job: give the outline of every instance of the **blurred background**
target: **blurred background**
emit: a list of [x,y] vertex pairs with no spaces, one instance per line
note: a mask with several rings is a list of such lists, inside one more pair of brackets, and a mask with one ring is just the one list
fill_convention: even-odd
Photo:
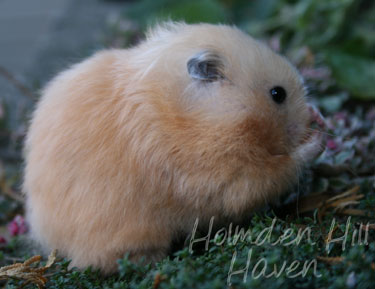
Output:
[[[0,0],[0,237],[2,224],[6,224],[18,214],[22,214],[22,197],[20,193],[20,183],[22,172],[22,144],[32,110],[39,97],[39,91],[56,73],[90,55],[97,50],[108,47],[128,47],[137,43],[143,38],[145,29],[158,21],[168,20],[185,21],[189,23],[205,22],[235,24],[245,31],[268,44],[274,50],[284,55],[297,66],[306,81],[312,101],[316,103],[326,116],[332,116],[332,122],[340,121],[341,128],[328,143],[330,154],[325,155],[326,159],[332,158],[332,162],[352,161],[357,155],[357,151],[347,151],[364,136],[362,147],[358,148],[365,158],[374,160],[375,84],[375,0],[260,0],[256,1],[234,0],[116,0]],[[360,166],[363,159],[357,157],[355,166]],[[358,126],[361,130],[356,137]],[[332,125],[332,131],[338,125]]]

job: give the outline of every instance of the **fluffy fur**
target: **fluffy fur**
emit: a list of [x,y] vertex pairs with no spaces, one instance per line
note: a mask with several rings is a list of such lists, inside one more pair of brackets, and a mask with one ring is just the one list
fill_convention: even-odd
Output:
[[[134,260],[144,255],[150,260],[158,260],[166,254],[172,240],[178,232],[189,232],[197,216],[203,222],[212,217],[237,217],[273,199],[295,180],[299,167],[319,150],[319,135],[309,136],[307,128],[311,120],[304,96],[303,84],[296,70],[285,60],[260,43],[233,27],[204,24],[192,25],[170,23],[158,27],[149,33],[146,40],[132,49],[103,51],[61,73],[47,85],[33,115],[26,142],[25,153],[26,162],[24,182],[24,191],[27,197],[27,218],[31,226],[32,237],[48,249],[57,249],[62,255],[72,259],[72,265],[82,268],[91,265],[107,273],[116,270],[116,260],[128,252]],[[222,79],[208,82],[192,79],[186,67],[190,58],[203,51],[212,51],[222,62]],[[269,91],[274,86],[283,86],[289,95],[281,106],[272,100]]]

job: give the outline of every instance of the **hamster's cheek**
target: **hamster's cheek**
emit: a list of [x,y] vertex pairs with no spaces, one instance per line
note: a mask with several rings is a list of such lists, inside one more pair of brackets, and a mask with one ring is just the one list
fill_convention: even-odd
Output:
[[309,105],[306,101],[304,95],[300,93],[290,95],[289,101],[285,107],[286,108],[285,127],[285,134],[288,141],[289,151],[292,152],[297,150],[300,145],[307,141],[312,131],[311,132],[312,115],[309,108]]

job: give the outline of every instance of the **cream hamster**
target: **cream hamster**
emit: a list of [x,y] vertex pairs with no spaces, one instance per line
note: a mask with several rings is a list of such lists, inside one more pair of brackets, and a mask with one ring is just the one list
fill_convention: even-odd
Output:
[[71,265],[83,268],[90,265],[107,273],[117,270],[116,260],[128,252],[135,261],[143,255],[148,260],[160,260],[167,252],[172,240],[178,232],[190,232],[197,217],[204,223],[212,217],[235,218],[258,207],[275,198],[296,180],[300,167],[315,156],[321,149],[321,133],[311,133],[309,126],[313,118],[305,99],[303,83],[299,74],[286,60],[236,28],[224,25],[168,23],[159,26],[149,32],[146,40],[132,49],[102,51],[61,73],[47,85],[33,115],[25,144],[25,172],[23,189],[27,198],[27,219],[31,227],[31,236],[46,249],[57,249],[61,255],[71,259]]

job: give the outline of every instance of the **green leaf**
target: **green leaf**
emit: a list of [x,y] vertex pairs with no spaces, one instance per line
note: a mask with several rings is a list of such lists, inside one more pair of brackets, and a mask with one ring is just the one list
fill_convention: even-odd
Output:
[[329,186],[329,180],[325,178],[318,178],[312,185],[312,192],[317,193],[321,193],[326,192]]
[[371,59],[353,55],[351,55],[337,51],[330,51],[325,53],[326,60],[332,69],[333,75],[339,85],[346,89],[351,93],[353,97],[365,100],[375,100],[375,61]]
[[331,113],[338,111],[342,108],[343,103],[349,98],[348,94],[345,92],[343,92],[336,95],[325,96],[318,99],[319,104],[321,108],[323,108],[326,112]]
[[142,27],[147,26],[156,22],[171,20],[178,21],[184,21],[188,23],[196,23],[203,22],[214,23],[225,22],[228,17],[228,13],[222,4],[215,0],[183,0],[179,1],[165,0],[156,1],[150,0],[142,0],[128,10],[126,15],[140,23]]
[[177,2],[178,4],[174,5],[170,8],[165,10],[161,13],[157,15],[157,17],[163,19],[182,20],[188,23],[195,23],[202,22],[217,23],[226,20],[225,10],[217,3],[213,0],[203,0],[201,1],[185,1]]
[[341,152],[335,156],[335,163],[338,164],[342,164],[349,160],[349,159],[353,158],[354,154],[354,151],[343,151]]

